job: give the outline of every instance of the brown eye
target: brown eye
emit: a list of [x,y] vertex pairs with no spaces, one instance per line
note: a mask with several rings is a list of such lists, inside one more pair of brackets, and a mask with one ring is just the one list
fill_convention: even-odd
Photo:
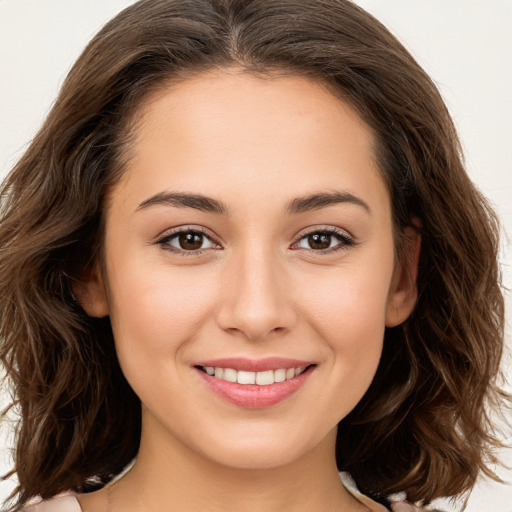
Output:
[[332,236],[328,234],[320,233],[318,234],[312,234],[307,237],[308,243],[310,248],[315,249],[324,250],[322,249],[327,249],[331,246],[331,242]]
[[311,232],[305,235],[297,242],[296,247],[309,250],[320,253],[328,253],[342,249],[344,249],[355,244],[354,240],[349,235],[344,232],[332,229]]
[[182,233],[178,235],[178,239],[179,247],[184,250],[196,250],[200,249],[203,243],[203,235],[198,233],[192,232]]
[[200,252],[205,249],[218,248],[218,245],[213,242],[207,235],[200,231],[187,229],[189,230],[181,230],[167,235],[158,241],[157,243],[170,251],[195,254]]

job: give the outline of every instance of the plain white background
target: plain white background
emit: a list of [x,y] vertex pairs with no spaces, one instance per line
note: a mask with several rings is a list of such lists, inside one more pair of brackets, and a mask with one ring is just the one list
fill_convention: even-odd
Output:
[[[512,85],[512,0],[356,0],[358,4],[372,13],[392,30],[413,54],[435,81],[447,103],[461,135],[470,176],[493,203],[502,220],[504,231],[502,254],[502,265],[505,286],[512,289],[512,257],[508,237],[512,236],[512,170],[510,153],[512,142],[512,103],[511,98]],[[5,175],[25,149],[49,110],[65,75],[87,42],[108,19],[133,2],[129,0],[0,0],[0,178]],[[512,512],[512,471],[500,470],[500,474],[507,484],[497,484],[482,480],[473,492],[466,510],[470,512]],[[10,465],[9,432],[4,424],[0,458],[0,470],[3,474]],[[12,484],[0,482],[0,502],[11,492]],[[504,460],[512,466],[511,450],[500,453]],[[457,506],[443,501],[442,508],[448,511],[461,509]],[[510,295],[508,295],[508,343],[510,347]],[[512,434],[509,429],[505,439],[512,443]],[[510,362],[505,370],[512,375]]]

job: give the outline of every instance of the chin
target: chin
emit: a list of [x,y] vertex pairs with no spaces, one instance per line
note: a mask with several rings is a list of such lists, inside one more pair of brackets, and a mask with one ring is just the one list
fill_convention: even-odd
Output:
[[225,451],[222,453],[211,453],[209,459],[219,465],[234,469],[245,470],[256,470],[273,469],[289,465],[294,462],[303,455],[297,449],[293,450],[280,448],[278,449],[262,446],[258,443],[257,445],[249,446],[245,449],[237,449]]
[[249,470],[270,469],[286,466],[295,462],[310,453],[317,447],[326,442],[333,445],[329,449],[334,452],[335,432],[332,437],[323,432],[319,432],[309,437],[305,435],[303,430],[298,428],[296,432],[291,432],[289,428],[282,428],[277,433],[275,429],[266,430],[262,427],[258,434],[253,427],[242,436],[231,433],[212,437],[208,444],[201,442],[202,446],[197,449],[203,456],[211,461],[226,467]]

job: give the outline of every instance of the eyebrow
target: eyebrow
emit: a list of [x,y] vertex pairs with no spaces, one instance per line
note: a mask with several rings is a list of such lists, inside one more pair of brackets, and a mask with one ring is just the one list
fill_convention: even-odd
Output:
[[229,215],[229,209],[226,204],[220,201],[200,194],[180,193],[163,192],[155,195],[144,201],[138,206],[137,211],[148,208],[152,206],[163,205],[178,207],[193,208],[204,212],[225,215]]
[[[207,213],[211,213],[229,216],[229,207],[223,202],[213,198],[199,194],[171,192],[161,192],[145,200],[137,207],[137,211],[160,205],[177,207],[182,208],[193,208]],[[298,214],[320,209],[333,205],[343,203],[348,203],[361,207],[371,214],[371,210],[368,204],[360,198],[348,192],[342,191],[319,192],[310,195],[293,199],[287,206],[285,210],[288,215]]]
[[286,209],[286,214],[297,214],[319,209],[329,206],[342,203],[347,203],[362,207],[367,213],[371,214],[371,210],[368,204],[360,198],[350,193],[343,191],[332,191],[330,192],[326,192],[316,193],[308,196],[296,198],[289,203]]

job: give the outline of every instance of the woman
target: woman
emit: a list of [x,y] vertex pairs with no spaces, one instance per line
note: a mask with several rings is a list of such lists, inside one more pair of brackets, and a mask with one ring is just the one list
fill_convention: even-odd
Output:
[[[484,408],[503,396],[495,383],[503,344],[503,301],[499,284],[496,218],[464,172],[455,130],[436,88],[403,47],[373,18],[349,2],[149,1],[135,3],[103,28],[74,66],[46,123],[3,186],[0,269],[2,359],[14,386],[21,413],[15,467],[20,482],[16,507],[37,495],[47,499],[69,489],[78,494],[37,505],[43,510],[125,511],[156,510],[377,510],[409,508],[395,493],[406,492],[410,502],[428,503],[437,497],[461,494],[471,488],[479,471],[491,474],[487,464],[496,443]],[[360,492],[339,481],[338,470],[351,475]],[[134,460],[129,472],[115,479]]]

